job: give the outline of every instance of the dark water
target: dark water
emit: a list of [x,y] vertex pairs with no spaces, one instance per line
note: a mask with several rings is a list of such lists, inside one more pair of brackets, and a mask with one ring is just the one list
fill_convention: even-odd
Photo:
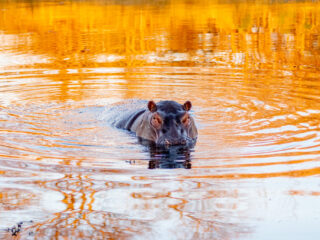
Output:
[[[7,239],[13,236],[5,230],[22,222],[15,238],[28,239],[317,239],[319,233],[320,199],[319,168],[320,152],[320,78],[319,37],[320,17],[319,4],[314,2],[274,3],[203,1],[129,1],[119,2],[83,1],[49,2],[39,1],[7,1],[0,4],[0,229],[0,238]],[[164,151],[142,145],[134,135],[110,125],[121,113],[150,99],[157,101],[167,99],[183,102],[190,100],[193,105],[192,114],[198,126],[199,134],[196,146],[190,149],[174,148]]]

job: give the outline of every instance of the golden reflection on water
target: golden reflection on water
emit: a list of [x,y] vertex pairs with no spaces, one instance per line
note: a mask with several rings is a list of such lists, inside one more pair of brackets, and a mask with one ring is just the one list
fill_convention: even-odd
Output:
[[[320,24],[320,6],[319,2],[262,3],[239,1],[232,2],[214,1],[123,1],[9,1],[0,2],[0,83],[4,90],[0,92],[0,164],[0,177],[9,182],[8,186],[1,185],[0,198],[0,222],[11,223],[32,220],[18,236],[22,238],[69,237],[75,239],[124,239],[136,236],[152,239],[165,239],[164,232],[177,239],[232,239],[251,237],[259,220],[269,218],[262,215],[271,209],[272,213],[289,212],[294,215],[299,207],[309,210],[309,197],[319,197],[316,179],[320,173],[318,165],[320,140],[319,130]],[[147,163],[152,153],[141,154],[141,150],[133,139],[127,140],[116,130],[97,126],[97,116],[88,115],[82,116],[77,110],[87,104],[99,103],[102,98],[108,103],[129,98],[192,100],[199,125],[199,139],[190,170],[154,172],[147,169]],[[303,221],[310,216],[301,214],[297,219]],[[280,191],[272,190],[279,184]],[[121,149],[121,145],[128,146],[127,150]],[[281,179],[274,184],[272,178]],[[284,207],[277,212],[277,206]]]
[[6,50],[15,52],[35,55],[34,61],[38,66],[52,68],[115,66],[177,65],[191,66],[196,65],[219,66],[274,69],[290,69],[319,68],[320,61],[319,57],[320,41],[319,37],[320,25],[320,10],[319,3],[310,2],[302,3],[277,3],[273,4],[245,2],[224,4],[219,1],[190,1],[174,0],[151,4],[136,4],[134,0],[123,4],[112,2],[87,1],[83,2],[74,1],[57,3],[41,1],[23,2],[9,1],[1,3],[0,22],[0,28],[3,32],[1,47]]

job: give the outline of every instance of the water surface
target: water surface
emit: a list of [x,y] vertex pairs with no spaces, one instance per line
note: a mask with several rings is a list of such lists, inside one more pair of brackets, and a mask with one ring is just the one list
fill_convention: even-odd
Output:
[[[0,221],[0,238],[10,238],[11,234],[5,230],[23,221],[22,227],[16,238],[25,239],[242,239],[315,239],[319,236],[320,196],[319,174],[320,146],[320,4],[313,2],[304,2],[204,1],[42,1],[8,1],[0,2]],[[199,137],[195,148],[188,150],[175,149],[165,153],[141,145],[133,134],[112,127],[109,122],[118,114],[111,109],[124,103],[131,104],[152,99],[156,101],[170,99],[183,103],[189,99],[193,105],[192,114],[197,122]]]

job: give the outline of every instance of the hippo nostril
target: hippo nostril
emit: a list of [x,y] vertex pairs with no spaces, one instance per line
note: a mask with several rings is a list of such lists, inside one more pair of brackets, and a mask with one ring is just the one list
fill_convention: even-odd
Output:
[[187,144],[187,140],[185,139],[172,139],[170,140],[166,138],[167,139],[165,139],[161,141],[163,145],[167,146],[178,145],[185,145]]

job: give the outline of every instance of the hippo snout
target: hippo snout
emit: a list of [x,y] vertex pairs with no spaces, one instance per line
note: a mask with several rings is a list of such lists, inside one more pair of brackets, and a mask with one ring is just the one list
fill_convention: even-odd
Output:
[[161,142],[161,140],[157,143],[160,145],[170,146],[175,145],[186,145],[187,142],[186,139],[167,139],[167,138],[163,140]]

